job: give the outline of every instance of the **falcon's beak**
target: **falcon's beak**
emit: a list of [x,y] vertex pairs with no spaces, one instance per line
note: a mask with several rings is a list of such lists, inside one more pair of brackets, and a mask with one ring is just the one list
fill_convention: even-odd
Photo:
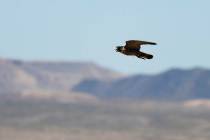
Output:
[[121,51],[121,47],[116,47],[115,51],[116,49],[116,52],[120,52]]

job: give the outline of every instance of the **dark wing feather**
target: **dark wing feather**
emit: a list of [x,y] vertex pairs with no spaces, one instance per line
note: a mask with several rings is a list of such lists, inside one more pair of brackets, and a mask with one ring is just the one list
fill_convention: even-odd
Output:
[[158,45],[154,42],[150,42],[144,41],[139,41],[140,45]]
[[139,41],[133,40],[128,40],[130,41],[126,41],[126,43],[125,48],[130,49],[134,49],[139,50],[140,49],[140,45],[141,45]]
[[156,43],[152,42],[143,41],[137,40],[128,40],[130,41],[126,41],[126,45],[125,48],[132,49],[138,49],[139,50],[142,44],[143,45],[148,45],[146,44],[151,45],[156,45]]

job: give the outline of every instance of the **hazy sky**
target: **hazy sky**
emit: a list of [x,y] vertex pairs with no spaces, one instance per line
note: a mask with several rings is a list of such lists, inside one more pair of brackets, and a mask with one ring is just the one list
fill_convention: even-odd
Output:
[[[24,0],[0,0],[0,57],[7,58],[15,58],[29,60],[84,61],[92,61],[106,67],[127,73],[154,73],[167,70],[167,69],[177,67],[182,68],[203,67],[210,68],[210,1],[208,0],[115,0]],[[145,61],[132,57],[126,57],[114,51],[116,45],[124,45],[125,41],[130,39],[138,39],[157,42],[158,46],[146,46],[142,49],[146,52],[154,54],[154,59]]]

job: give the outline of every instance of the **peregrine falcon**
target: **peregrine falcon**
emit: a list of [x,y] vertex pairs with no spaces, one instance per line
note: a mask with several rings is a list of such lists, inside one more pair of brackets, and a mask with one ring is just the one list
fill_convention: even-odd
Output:
[[140,51],[141,45],[157,45],[156,43],[152,42],[143,41],[137,40],[128,40],[127,42],[126,40],[126,45],[124,46],[118,46],[116,47],[116,51],[126,55],[132,55],[142,59],[152,59],[153,57],[153,55],[145,53]]

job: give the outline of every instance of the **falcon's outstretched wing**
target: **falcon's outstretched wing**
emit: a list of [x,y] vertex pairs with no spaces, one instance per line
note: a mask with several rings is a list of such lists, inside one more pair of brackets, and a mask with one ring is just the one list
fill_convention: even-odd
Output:
[[126,41],[126,43],[125,48],[130,49],[134,49],[139,50],[142,44],[143,45],[148,45],[146,44],[151,45],[156,45],[156,43],[152,42],[143,41],[137,40],[130,40]]

